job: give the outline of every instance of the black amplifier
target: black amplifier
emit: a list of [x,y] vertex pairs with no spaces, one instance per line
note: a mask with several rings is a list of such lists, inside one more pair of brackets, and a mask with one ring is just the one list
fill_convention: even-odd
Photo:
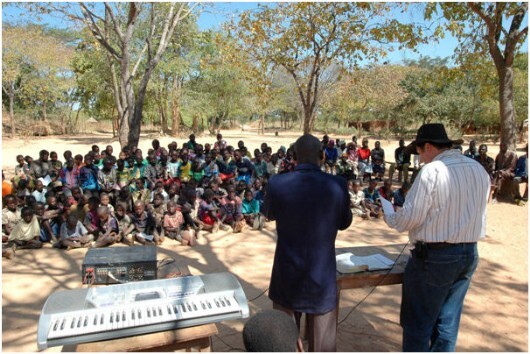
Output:
[[153,280],[157,279],[157,247],[153,246],[133,246],[131,247],[122,247],[92,248],[87,251],[82,266],[82,284],[114,284],[146,280]]

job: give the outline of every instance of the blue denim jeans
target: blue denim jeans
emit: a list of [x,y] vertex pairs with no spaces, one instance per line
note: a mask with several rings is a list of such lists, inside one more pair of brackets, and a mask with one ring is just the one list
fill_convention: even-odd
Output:
[[472,276],[478,265],[478,254],[476,242],[466,244],[458,244],[449,248],[439,249],[429,249],[423,260],[413,254],[406,266],[402,291],[401,316],[400,320],[403,331],[403,352],[416,351],[423,352],[434,351],[453,352],[455,349],[463,303],[466,293],[471,281]]
[[[52,241],[52,235],[50,235],[48,231],[43,227],[41,227],[40,236],[39,238],[41,242],[47,242]],[[59,223],[53,220],[50,220],[50,226],[54,235],[59,237],[60,227]]]

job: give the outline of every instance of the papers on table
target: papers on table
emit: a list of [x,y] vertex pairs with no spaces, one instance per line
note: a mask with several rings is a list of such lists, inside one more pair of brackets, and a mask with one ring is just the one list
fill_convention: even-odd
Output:
[[395,213],[392,203],[385,199],[384,197],[380,196],[380,200],[382,204],[384,214],[386,215],[390,215]]
[[353,253],[350,252],[342,254],[336,256],[337,269],[341,274],[350,273],[354,273],[358,272],[391,269],[395,262],[384,256],[380,254],[376,254],[367,256],[355,256]]

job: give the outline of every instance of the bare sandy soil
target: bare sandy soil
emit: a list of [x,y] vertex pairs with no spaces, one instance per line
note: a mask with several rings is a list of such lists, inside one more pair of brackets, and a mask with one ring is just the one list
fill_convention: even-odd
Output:
[[[528,352],[528,206],[520,207],[506,202],[488,206],[487,238],[479,243],[480,264],[466,298],[457,347],[457,351],[521,351]],[[36,341],[38,318],[47,297],[54,291],[81,288],[80,271],[86,250],[58,251],[47,246],[40,250],[18,250],[14,260],[2,259],[2,352],[33,352],[37,350]],[[275,245],[275,228],[273,223],[267,223],[263,231],[247,230],[239,235],[221,231],[215,234],[203,233],[196,248],[182,247],[168,239],[159,249],[158,258],[172,257],[187,264],[193,275],[224,271],[232,272],[239,279],[250,302],[251,315],[263,309],[272,308],[267,292]],[[338,350],[343,352],[358,351],[401,351],[401,330],[399,323],[399,307],[401,299],[401,285],[343,291],[339,315]],[[8,176],[12,174],[16,154],[37,156],[40,149],[55,150],[61,157],[64,150],[70,149],[75,153],[86,153],[92,144],[98,144],[102,149],[109,143],[118,151],[119,144],[111,141],[109,136],[96,136],[67,138],[57,137],[40,138],[24,141],[4,139],[2,145],[2,166]],[[407,235],[389,229],[382,220],[359,220],[337,236],[336,247],[407,243]],[[300,134],[281,132],[279,137],[269,133],[263,137],[250,132],[226,131],[222,135],[233,146],[242,138],[251,151],[265,141],[275,149],[281,145],[288,146]],[[243,351],[241,332],[246,320],[222,322],[218,324],[219,334],[213,338],[213,351]],[[382,140],[382,146],[390,156],[397,145],[395,141]],[[163,147],[175,139],[180,145],[188,139],[160,138]],[[150,147],[151,138],[144,138],[139,146],[145,151]],[[201,136],[196,139],[202,143],[215,141],[213,137]],[[494,157],[499,149],[490,145],[490,155]],[[62,347],[54,347],[46,351],[60,351]]]

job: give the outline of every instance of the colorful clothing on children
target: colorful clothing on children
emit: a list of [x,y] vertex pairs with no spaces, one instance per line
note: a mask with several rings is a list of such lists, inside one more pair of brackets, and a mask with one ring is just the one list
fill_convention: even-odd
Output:
[[253,163],[254,169],[254,171],[256,178],[260,178],[267,177],[268,172],[267,163],[266,161],[262,160],[260,162],[256,161]]
[[204,200],[200,202],[198,213],[199,220],[200,220],[206,224],[210,225],[214,224],[216,220],[212,217],[211,218],[210,212],[215,213],[219,217],[218,208],[214,203],[215,202],[208,203]]
[[166,228],[180,228],[184,223],[184,219],[183,214],[179,211],[177,210],[174,215],[168,214],[165,215],[163,221],[163,227]]
[[377,189],[375,189],[372,191],[371,192],[369,188],[365,188],[363,191],[365,198],[369,200],[374,203],[380,198],[380,197],[379,193]]
[[213,177],[218,177],[219,175],[219,168],[215,161],[212,161],[211,163],[205,166],[204,171],[204,176],[205,176],[211,179]]
[[178,176],[181,180],[188,179],[191,177],[191,162],[188,161],[186,164],[182,163],[183,164],[180,164],[178,171]]
[[110,189],[114,189],[117,185],[118,180],[116,174],[116,170],[113,168],[111,168],[110,171],[100,170],[98,173],[98,182],[100,189],[106,190]]
[[99,170],[96,166],[92,165],[90,166],[85,166],[81,167],[79,175],[79,185],[85,190],[93,191],[98,190],[99,186],[98,185],[98,174]]
[[244,214],[256,214],[260,212],[260,207],[259,203],[256,199],[252,199],[251,201],[244,199],[241,206],[241,213]]
[[132,179],[131,169],[125,168],[124,169],[120,171],[118,168],[116,171],[116,178],[118,182],[118,185],[122,188],[127,185],[129,184]]

